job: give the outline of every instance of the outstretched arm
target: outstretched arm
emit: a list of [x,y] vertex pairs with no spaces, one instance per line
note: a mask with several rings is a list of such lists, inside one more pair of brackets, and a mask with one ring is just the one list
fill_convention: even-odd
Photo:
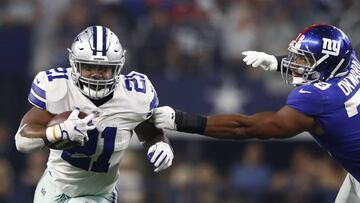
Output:
[[204,134],[213,137],[222,139],[226,138],[233,139],[242,139],[257,138],[261,139],[276,138],[286,138],[294,136],[305,131],[311,131],[315,128],[316,124],[313,118],[306,116],[291,108],[286,106],[285,106],[276,112],[263,112],[248,116],[237,114],[239,115],[218,115],[208,116],[206,128]]
[[[319,134],[321,134],[314,119],[303,114],[287,106],[285,106],[277,112],[263,112],[248,116],[239,114],[227,115],[213,115],[206,117],[177,111],[175,115],[175,119],[171,122],[171,116],[173,110],[169,107],[161,107],[156,109],[153,118],[154,125],[161,128],[176,130],[183,132],[197,133],[220,139],[234,139],[238,140],[254,138],[262,139],[275,138],[286,138],[294,136],[305,131],[310,131]],[[202,122],[194,122],[197,120],[202,120]],[[193,122],[187,122],[191,119]],[[169,125],[173,123],[175,124],[173,126]]]

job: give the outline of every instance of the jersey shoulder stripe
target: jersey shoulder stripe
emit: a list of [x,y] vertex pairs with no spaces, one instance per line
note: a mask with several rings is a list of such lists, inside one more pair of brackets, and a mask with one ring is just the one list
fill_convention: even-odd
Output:
[[33,91],[30,91],[28,98],[28,101],[35,106],[42,109],[46,109],[46,103],[43,101],[42,101],[36,97],[33,93]]
[[39,87],[38,87],[33,81],[32,86],[31,88],[34,93],[35,94],[39,97],[43,99],[46,99],[46,92],[42,89]]
[[43,109],[47,109],[49,103],[58,101],[66,95],[68,88],[68,80],[70,72],[70,69],[60,68],[53,69],[49,69],[44,71],[39,72],[34,79],[28,96],[28,101],[36,107]]

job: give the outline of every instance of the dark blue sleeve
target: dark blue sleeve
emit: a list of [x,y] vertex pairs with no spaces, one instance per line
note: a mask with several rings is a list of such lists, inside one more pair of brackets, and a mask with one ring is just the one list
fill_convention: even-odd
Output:
[[318,89],[311,86],[301,86],[303,87],[298,87],[292,90],[287,99],[287,106],[288,106],[306,115],[311,116],[315,116],[321,114],[323,111],[324,106],[323,108],[322,96]]

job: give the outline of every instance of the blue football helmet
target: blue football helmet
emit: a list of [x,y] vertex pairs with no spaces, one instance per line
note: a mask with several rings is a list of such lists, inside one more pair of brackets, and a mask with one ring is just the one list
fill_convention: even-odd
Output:
[[[72,79],[82,93],[92,99],[100,99],[108,95],[113,92],[120,79],[120,74],[125,61],[125,51],[122,47],[117,36],[108,28],[101,26],[90,26],[80,33],[75,39],[69,51],[69,59],[72,70]],[[103,70],[107,69],[111,69],[112,75],[110,79],[97,79],[84,77],[81,72],[90,69],[99,69]]]
[[304,85],[320,81],[326,81],[334,77],[338,77],[344,75],[348,72],[348,66],[353,50],[349,39],[344,32],[335,26],[320,24],[316,24],[307,28],[299,34],[297,38],[289,44],[289,53],[287,58],[282,59],[281,66],[281,72],[283,77],[287,84],[298,85]]

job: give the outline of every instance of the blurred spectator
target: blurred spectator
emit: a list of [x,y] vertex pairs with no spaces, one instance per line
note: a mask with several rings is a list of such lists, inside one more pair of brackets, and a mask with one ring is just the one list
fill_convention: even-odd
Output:
[[314,164],[316,168],[317,178],[317,183],[319,186],[319,191],[321,198],[322,202],[326,203],[330,203],[335,201],[336,195],[338,191],[341,186],[346,175],[346,174],[345,170],[334,162],[328,154],[326,154],[317,159],[315,163],[311,163]]
[[10,159],[13,154],[16,150],[12,149],[13,145],[12,146],[13,140],[13,138],[11,132],[10,127],[6,122],[2,121],[0,121],[0,154],[1,156],[5,156],[6,158]]
[[93,17],[92,12],[96,10],[92,10],[92,3],[87,1],[81,0],[76,0],[68,4],[64,7],[63,12],[59,17],[59,25],[55,28],[55,32],[57,40],[52,42],[53,49],[52,50],[52,58],[53,56],[51,67],[47,68],[64,67],[69,67],[68,57],[62,57],[68,55],[67,48],[70,48],[72,42],[70,39],[77,35],[80,31],[84,29],[88,26],[93,23]]
[[37,153],[29,154],[26,161],[26,166],[24,170],[16,177],[17,179],[15,186],[15,191],[22,193],[19,195],[14,196],[14,202],[29,203],[33,202],[33,198],[36,187],[38,182],[43,174],[44,171],[46,167],[46,164],[48,156],[48,152],[47,150],[43,150],[43,151]]
[[195,196],[195,200],[194,202],[214,203],[221,202],[220,190],[223,185],[222,180],[219,176],[220,176],[217,171],[213,164],[205,162],[201,163],[196,166],[194,172],[193,170],[194,176],[193,182],[192,184],[193,188],[197,191]]
[[192,186],[192,179],[193,181],[195,175],[193,172],[193,167],[186,163],[178,162],[177,163],[171,170],[168,178],[169,186],[169,192],[170,194],[168,198],[169,200],[168,202],[178,203],[187,202],[192,202],[193,194],[194,190]]
[[316,173],[317,167],[312,163],[316,162],[315,157],[308,151],[302,148],[298,148],[293,152],[290,169],[289,180],[286,190],[288,191],[287,197],[287,201],[294,202],[294,203],[299,202],[314,202],[314,194],[317,189],[315,186],[317,185],[316,178]]
[[137,55],[140,60],[135,62],[135,63],[139,64],[139,70],[149,74],[150,75],[164,75],[168,62],[169,53],[171,53],[169,41],[171,37],[171,27],[169,18],[165,12],[159,9],[154,9],[150,11],[150,17],[146,24],[142,24],[144,31],[141,38],[143,43],[139,47],[138,53]]
[[241,154],[241,160],[237,163],[231,167],[231,170],[229,174],[229,180],[233,188],[235,193],[239,198],[244,200],[245,202],[254,203],[264,202],[264,195],[269,185],[271,178],[272,172],[268,164],[269,163],[264,162],[263,151],[262,145],[259,143],[252,143],[247,145]]
[[255,18],[253,16],[255,11],[250,8],[246,1],[230,1],[226,8],[226,12],[223,17],[219,25],[220,32],[220,53],[223,60],[224,60],[225,68],[231,71],[236,73],[240,68],[241,61],[243,57],[241,53],[245,50],[254,49],[258,35],[258,28],[256,24]]
[[340,27],[345,28],[342,30],[347,33],[352,43],[353,48],[359,52],[360,50],[360,38],[358,37],[360,32],[360,18],[358,12],[360,8],[360,1],[350,0],[345,0],[347,1],[342,1],[343,5],[342,6],[344,10],[344,12],[340,15],[339,24]]
[[16,172],[20,171],[20,168],[24,165],[23,161],[27,158],[23,155],[17,152],[16,148],[14,144],[14,137],[13,137],[15,133],[11,130],[11,126],[7,122],[3,121],[0,121],[0,156],[10,161],[11,164],[14,168],[14,172]]
[[119,203],[140,203],[145,202],[144,196],[143,175],[143,171],[140,170],[143,168],[139,162],[139,157],[137,157],[135,152],[129,150],[122,160],[119,171],[119,177],[116,188],[117,187],[119,194]]
[[39,11],[38,8],[37,1],[33,0],[17,0],[7,1],[3,0],[5,1],[0,2],[2,4],[2,8],[0,14],[0,25],[29,25],[33,24],[36,19],[37,21],[37,15]]
[[202,10],[192,1],[188,1],[180,2],[182,2],[173,7],[170,14],[173,20],[173,24],[170,42],[171,44],[170,50],[169,71],[166,76],[170,76],[171,78],[194,77],[205,76],[211,73],[213,68],[212,58],[217,44],[216,35],[216,30],[211,25],[207,13]]
[[5,160],[7,159],[0,158],[0,203],[8,203],[17,202],[12,199],[17,195],[17,191],[13,191],[13,184],[14,178],[13,169],[9,161]]

